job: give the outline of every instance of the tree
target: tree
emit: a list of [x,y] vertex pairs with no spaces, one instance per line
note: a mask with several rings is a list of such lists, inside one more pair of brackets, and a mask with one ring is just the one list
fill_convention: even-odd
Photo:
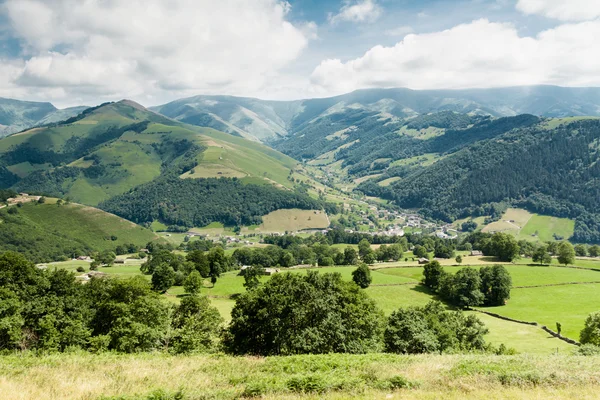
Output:
[[504,261],[511,262],[519,256],[519,247],[518,243],[515,238],[511,235],[503,233],[496,233],[492,236],[490,244],[492,255],[496,256],[500,261]]
[[435,292],[439,289],[440,283],[442,277],[445,273],[440,263],[434,260],[425,265],[423,271],[424,278],[423,280],[423,284]]
[[368,264],[372,264],[375,263],[376,259],[375,256],[375,252],[372,250],[370,250],[362,259],[364,263]]
[[158,292],[166,292],[175,282],[175,272],[171,266],[167,264],[160,264],[155,270],[152,276],[151,281],[152,285],[152,289]]
[[600,346],[600,312],[592,312],[587,318],[585,322],[584,329],[580,333],[580,342],[583,344],[589,344],[597,346]]
[[352,247],[348,247],[344,250],[343,257],[343,264],[346,265],[354,265],[357,263],[358,259],[357,252]]
[[209,300],[203,296],[192,295],[183,298],[180,305],[175,310],[171,324],[173,331],[170,343],[172,352],[177,353],[186,353],[202,351],[212,351],[216,350],[219,343],[219,336],[223,320],[216,308],[211,305]]
[[599,257],[600,255],[600,246],[598,245],[593,245],[589,247],[588,252],[590,257]]
[[416,245],[413,250],[414,255],[419,258],[426,258],[428,257],[428,253],[426,248],[425,247],[420,245]]
[[372,251],[371,247],[371,243],[365,238],[363,238],[358,244],[358,252],[360,257],[364,260],[364,257],[371,251]]
[[585,257],[588,255],[588,251],[587,246],[586,246],[583,244],[578,244],[574,246],[574,249],[576,256],[581,257]]
[[38,199],[37,203],[40,204],[44,204],[46,201],[46,197],[42,196]]
[[273,355],[345,353],[363,353],[376,350],[380,347],[383,314],[369,297],[353,283],[344,281],[339,273],[321,274],[315,271],[309,271],[306,275],[289,273],[275,275],[260,287],[239,296],[232,311],[232,319],[224,339],[224,346],[227,351],[234,354]]
[[558,263],[566,265],[575,263],[575,251],[571,243],[564,241],[558,245],[557,252]]
[[461,255],[457,255],[455,259],[455,260],[458,264],[462,264],[463,260],[462,256]]
[[186,260],[193,263],[194,267],[199,273],[203,278],[208,278],[210,275],[210,267],[208,259],[204,252],[200,250],[194,250],[187,253]]
[[264,273],[264,268],[257,266],[252,266],[252,267],[245,269],[243,272],[245,282],[244,283],[244,287],[248,290],[253,290],[257,288],[260,284],[260,276]]
[[547,249],[547,245],[539,245],[534,251],[532,257],[533,262],[537,262],[541,265],[546,264],[551,264],[552,260],[552,258],[550,254]]
[[94,312],[91,317],[89,327],[93,333],[93,345],[99,349],[105,349],[128,353],[161,349],[168,331],[170,320],[170,305],[164,302],[158,293],[152,291],[150,284],[144,277],[139,276],[129,279],[92,279],[84,286],[86,300],[93,305]]
[[352,272],[352,278],[354,282],[361,288],[366,289],[371,284],[372,280],[371,274],[367,264],[363,263],[357,267],[357,269]]
[[472,232],[476,230],[478,226],[478,225],[475,221],[471,220],[463,223],[462,222],[461,229],[464,232]]
[[467,316],[461,312],[448,312],[440,302],[432,301],[424,307],[409,307],[395,311],[390,315],[384,334],[384,343],[386,352],[411,354],[453,351],[461,351],[482,350],[486,348],[484,336],[488,331],[484,324],[474,315]]
[[481,279],[481,291],[485,297],[483,303],[485,306],[500,306],[505,304],[510,297],[510,293],[512,286],[512,280],[510,274],[503,265],[495,265],[491,267],[482,267],[479,272]]
[[200,291],[202,287],[203,283],[203,279],[198,271],[194,270],[185,278],[184,283],[184,289],[186,293],[193,295],[197,295]]
[[116,254],[110,250],[106,250],[98,254],[96,261],[98,261],[102,264],[104,265],[111,266],[114,262],[116,258]]
[[481,279],[478,271],[469,267],[465,267],[457,272],[453,279],[453,294],[452,303],[460,307],[465,308],[481,305],[484,301],[485,297],[481,290]]

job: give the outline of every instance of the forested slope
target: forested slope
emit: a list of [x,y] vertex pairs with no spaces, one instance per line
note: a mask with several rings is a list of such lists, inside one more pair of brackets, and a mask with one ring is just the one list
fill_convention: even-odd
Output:
[[401,207],[420,208],[430,217],[449,221],[469,215],[486,215],[489,203],[506,202],[522,206],[534,212],[576,219],[574,241],[591,242],[600,242],[600,164],[600,120],[588,119],[551,126],[552,121],[515,129],[491,139],[476,142],[430,165],[413,170],[386,188],[379,187],[373,180],[359,186],[364,192],[393,200]]

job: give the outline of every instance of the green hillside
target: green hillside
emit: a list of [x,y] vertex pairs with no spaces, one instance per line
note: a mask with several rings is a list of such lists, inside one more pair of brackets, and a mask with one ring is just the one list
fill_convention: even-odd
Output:
[[54,261],[65,257],[69,258],[81,255],[86,255],[93,251],[112,250],[121,245],[134,244],[138,249],[143,247],[149,242],[160,238],[147,229],[116,216],[95,208],[72,203],[59,205],[54,201],[48,200],[46,204],[28,203],[21,207],[11,206],[0,210],[0,251],[18,251],[37,262],[45,262]]
[[[94,206],[102,204],[109,210],[140,223],[158,221],[168,225],[187,226],[200,226],[213,222],[236,224],[241,222],[260,223],[260,216],[281,208],[321,209],[320,201],[312,200],[305,191],[297,192],[299,180],[306,182],[311,180],[295,170],[297,161],[260,143],[211,129],[182,124],[148,110],[136,103],[125,100],[88,109],[80,115],[63,122],[29,130],[0,140],[0,187],[67,198],[77,202]],[[254,203],[235,202],[235,207],[224,210],[219,195],[226,193],[234,198],[243,192],[246,200],[253,198]],[[156,194],[137,199],[132,190],[139,187]],[[162,196],[167,196],[169,206],[165,207]],[[299,174],[301,179],[291,178]],[[203,192],[200,187],[209,187]]]

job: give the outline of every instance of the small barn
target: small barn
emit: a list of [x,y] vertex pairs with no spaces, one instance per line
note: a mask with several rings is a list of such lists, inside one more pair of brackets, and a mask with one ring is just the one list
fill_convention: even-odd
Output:
[[420,258],[418,261],[419,264],[422,265],[427,264],[429,263],[429,259],[425,258]]

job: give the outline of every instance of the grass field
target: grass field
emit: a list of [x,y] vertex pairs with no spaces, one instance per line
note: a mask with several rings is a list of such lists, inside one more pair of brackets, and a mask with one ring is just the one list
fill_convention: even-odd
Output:
[[573,234],[574,230],[574,221],[566,218],[560,218],[529,213],[527,210],[510,208],[503,214],[500,220],[490,223],[482,228],[482,232],[503,232],[512,234],[518,239],[522,239],[534,241],[549,241],[556,240],[556,237],[566,239],[570,238]]
[[[48,199],[47,204],[27,204],[19,209],[19,213],[32,221],[37,225],[52,231],[58,231],[67,236],[82,241],[97,250],[113,249],[118,245],[132,243],[142,247],[150,241],[160,239],[154,233],[147,229],[116,216],[95,208],[72,203],[60,206],[56,205],[54,200]],[[117,237],[112,241],[111,236]]]
[[[590,268],[600,268],[600,259],[577,260],[577,264],[585,265],[588,269],[563,268],[554,263],[552,267],[527,265],[531,260],[524,259],[518,264],[504,264],[512,278],[514,287],[507,305],[500,307],[481,308],[508,317],[546,325],[554,329],[556,321],[562,323],[563,335],[577,340],[585,319],[590,312],[600,310],[600,282],[600,271],[595,271]],[[373,280],[366,292],[387,315],[400,307],[425,305],[436,297],[420,284],[423,268],[411,262],[377,264],[371,272]],[[485,322],[490,331],[486,339],[497,346],[502,343],[520,352],[535,354],[567,353],[573,350],[573,346],[550,336],[538,327],[524,325],[502,320],[479,313],[478,317]],[[201,293],[209,297],[213,305],[218,309],[225,320],[229,321],[235,295],[244,292],[244,279],[235,271],[222,274],[214,287],[206,280]],[[141,260],[127,260],[127,264],[100,269],[100,271],[118,277],[127,277],[140,274],[139,267]],[[351,274],[355,267],[350,266],[311,268],[321,273],[336,272],[341,274],[344,280],[351,280]],[[487,257],[466,257],[465,263],[475,268],[497,263]],[[183,287],[172,287],[164,297],[177,304],[184,293]],[[49,265],[74,270],[81,265],[87,267],[85,262],[71,261]],[[452,274],[465,265],[445,265],[445,270]],[[293,268],[285,271],[293,273],[306,273],[310,268]],[[557,285],[544,287],[524,288],[538,285]],[[349,245],[338,245],[342,249]],[[269,277],[261,277],[265,282]]]
[[349,355],[340,354],[258,358],[215,355],[172,356],[161,354],[135,354],[131,355],[68,353],[44,356],[11,355],[0,358],[0,390],[3,400],[101,400],[170,400],[262,398],[269,399],[522,399],[596,399],[600,385],[599,357],[563,356],[542,356],[438,355],[408,356],[383,354]]
[[329,219],[326,213],[322,211],[310,210],[291,209],[285,210],[284,209],[274,211],[262,217],[264,222],[258,227],[257,231],[264,232],[293,232],[308,229],[324,229],[329,227]]

